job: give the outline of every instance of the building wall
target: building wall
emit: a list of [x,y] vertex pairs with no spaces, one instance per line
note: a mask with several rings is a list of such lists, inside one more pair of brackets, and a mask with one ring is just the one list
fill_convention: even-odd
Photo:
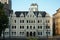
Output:
[[8,4],[9,9],[11,9],[12,4],[11,6],[12,3],[11,0],[0,0],[0,2],[4,4]]
[[[10,24],[10,29],[9,29],[9,32],[11,37],[47,37],[47,36],[52,36],[53,33],[52,31],[52,17],[49,16],[49,14],[47,14],[46,12],[43,12],[43,11],[41,12],[37,10],[37,12],[36,12],[36,9],[35,10],[30,10],[31,8],[29,9],[28,14],[27,13],[26,11],[23,11],[22,12],[21,11],[19,13],[16,13],[16,12],[15,13],[11,14],[11,16],[10,16],[9,24]],[[37,6],[37,4],[33,4],[33,5],[31,5],[32,9],[34,8],[32,6]],[[34,14],[34,11],[35,11],[36,14]],[[24,14],[25,13],[25,14]],[[38,15],[37,14],[38,14]],[[17,15],[18,15],[18,16]],[[36,15],[37,15],[37,16]],[[38,16],[38,17],[37,17]],[[7,37],[7,36],[6,37]]]
[[[15,13],[14,15],[13,13],[14,16],[12,16],[11,23],[11,36],[17,36],[24,37],[28,37],[26,36],[27,34],[25,33],[30,32],[28,33],[33,32],[31,33],[36,32],[36,36],[35,34],[36,37],[47,36],[46,31],[47,33],[47,31],[51,33],[47,35],[52,36],[53,32],[52,34],[52,18],[50,17],[43,17],[45,18],[41,17],[38,17],[38,18],[34,16],[35,17],[26,17],[28,16],[24,17],[16,17]],[[35,20],[35,23],[27,23],[27,20]],[[20,23],[20,20],[24,20],[24,23]],[[38,32],[42,32],[42,35],[38,35]],[[47,24],[48,24],[50,28],[46,29]],[[20,26],[24,26],[24,28],[21,28],[20,30]],[[38,20],[41,20],[40,24],[39,22],[38,24]],[[48,22],[50,23],[46,23],[46,20],[50,21]],[[16,28],[12,28],[12,26],[16,26]],[[38,26],[42,26],[42,28],[38,28]],[[20,33],[20,32],[24,32],[23,35],[21,34]],[[12,34],[12,32],[17,32],[14,34]],[[29,28],[27,30],[27,25]],[[31,30],[30,27],[30,26],[32,26]],[[32,28],[35,26],[35,29]],[[16,24],[15,22],[16,20]],[[29,36],[30,38],[30,35]]]
[[60,9],[56,10],[58,11],[53,15],[53,19],[55,20],[53,20],[55,24],[54,23],[55,27],[55,35],[60,35],[60,10],[59,12]]
[[[32,20],[35,20],[35,23],[26,23],[27,20],[26,18],[20,18],[20,17],[19,18],[16,18],[16,17],[12,17],[12,19],[11,19],[11,29],[10,29],[10,36],[27,37],[27,34],[26,33],[29,32],[30,33],[30,32],[36,32],[36,36],[35,37],[42,37],[42,36],[47,36],[46,32],[48,31],[49,32],[51,33],[47,35],[52,36],[53,33],[52,33],[52,20],[50,18],[40,18],[40,19],[39,18],[35,18],[35,19],[34,18]],[[46,23],[46,20],[50,20],[50,23],[47,24],[50,26],[50,28],[46,29],[46,25],[47,23]],[[24,23],[20,23],[20,20],[22,20],[23,19],[24,20]],[[37,23],[38,20],[42,20],[42,22],[41,23]],[[41,34],[40,35],[38,35],[38,32],[42,32],[42,35]],[[20,29],[20,26],[24,26],[25,27]],[[12,26],[16,26],[16,28],[12,28]],[[38,28],[38,26],[42,26],[42,28]],[[23,35],[22,34],[20,34],[20,32],[24,32]],[[32,29],[30,29],[30,26],[32,26]],[[33,29],[34,26],[35,26],[35,29]],[[29,28],[27,29],[27,25]],[[16,20],[16,23],[14,22]],[[12,32],[15,32],[15,33],[12,33]],[[29,19],[29,18],[28,19]],[[30,19],[31,20],[31,19]]]
[[0,0],[0,2],[4,4],[4,8],[5,14],[9,17],[12,10],[11,4],[12,4],[11,0]]

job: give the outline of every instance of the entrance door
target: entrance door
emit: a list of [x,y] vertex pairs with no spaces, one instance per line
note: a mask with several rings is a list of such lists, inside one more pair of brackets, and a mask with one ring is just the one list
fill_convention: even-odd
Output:
[[30,36],[32,36],[32,32],[30,32]]

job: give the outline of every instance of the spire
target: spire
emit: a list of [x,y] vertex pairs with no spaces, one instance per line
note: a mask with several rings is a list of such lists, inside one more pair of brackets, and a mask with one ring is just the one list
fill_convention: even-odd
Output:
[[38,5],[36,3],[32,3],[29,9],[31,11],[38,11]]

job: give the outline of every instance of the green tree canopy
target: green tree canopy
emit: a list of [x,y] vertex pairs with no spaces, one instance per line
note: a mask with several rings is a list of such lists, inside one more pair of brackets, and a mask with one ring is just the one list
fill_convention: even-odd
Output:
[[8,18],[6,14],[5,15],[4,7],[4,3],[3,5],[0,1],[0,37],[3,30],[4,31],[8,26]]

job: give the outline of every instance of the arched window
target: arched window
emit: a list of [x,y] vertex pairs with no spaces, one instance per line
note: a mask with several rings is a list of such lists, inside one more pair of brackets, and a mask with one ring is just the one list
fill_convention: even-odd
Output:
[[36,33],[35,31],[33,34],[34,38],[36,34]]
[[27,32],[26,36],[27,34],[27,38],[29,36],[29,32]]
[[30,36],[32,36],[32,32],[30,32]]

